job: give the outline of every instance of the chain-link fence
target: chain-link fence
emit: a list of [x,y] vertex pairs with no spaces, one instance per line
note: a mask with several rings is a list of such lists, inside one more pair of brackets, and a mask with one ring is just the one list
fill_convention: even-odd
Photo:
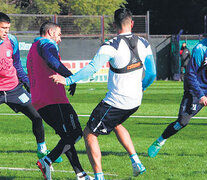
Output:
[[[12,22],[11,33],[18,35],[26,35],[30,34],[35,35],[39,33],[39,29],[42,23],[46,21],[51,21],[57,23],[61,26],[62,32],[63,37],[99,37],[103,40],[111,36],[114,36],[116,33],[113,28],[113,16],[80,16],[58,15],[46,15],[26,14],[9,14]],[[149,30],[149,19],[148,15],[140,15],[138,16],[133,16],[134,24],[133,33],[147,37],[148,37],[149,33],[148,28]]]

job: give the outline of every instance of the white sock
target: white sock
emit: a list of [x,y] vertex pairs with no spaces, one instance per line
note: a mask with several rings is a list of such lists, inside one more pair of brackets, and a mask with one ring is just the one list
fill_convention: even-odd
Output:
[[40,143],[38,143],[37,146],[37,150],[42,153],[46,151],[47,150],[46,143],[44,142]]
[[82,172],[81,172],[77,174],[75,174],[79,177],[83,177],[87,176],[86,172],[84,171]]
[[137,154],[137,153],[130,155],[131,162],[134,163],[141,163],[141,162]]
[[165,139],[161,136],[156,140],[161,144],[159,145],[164,145],[164,143],[165,143],[167,139]]

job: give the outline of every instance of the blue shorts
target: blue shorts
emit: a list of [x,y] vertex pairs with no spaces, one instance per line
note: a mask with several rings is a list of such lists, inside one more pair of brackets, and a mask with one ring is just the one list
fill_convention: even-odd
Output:
[[16,112],[18,112],[22,110],[25,107],[29,105],[31,105],[31,97],[29,93],[23,88],[23,84],[19,84],[17,87],[11,90],[7,91],[0,91],[0,104],[5,103],[12,109]]
[[98,134],[106,135],[110,133],[117,125],[122,124],[125,120],[129,118],[129,116],[136,112],[139,107],[134,108],[129,110],[127,110],[116,108],[106,103],[102,100],[96,107],[93,111],[91,115],[87,124],[88,127],[93,133]]

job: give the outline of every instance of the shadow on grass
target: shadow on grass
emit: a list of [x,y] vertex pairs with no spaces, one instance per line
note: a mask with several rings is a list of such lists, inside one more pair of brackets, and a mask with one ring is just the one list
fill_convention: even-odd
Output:
[[0,180],[12,180],[16,178],[14,177],[12,177],[0,176]]
[[0,150],[0,153],[21,153],[19,154],[24,153],[37,153],[37,151],[31,150],[12,150],[4,151]]
[[[125,156],[129,154],[126,152],[120,152],[106,151],[102,151],[102,156],[114,155],[115,156]],[[35,153],[36,155],[36,151],[30,150],[12,150],[4,151],[0,150],[0,153],[21,153],[19,154],[24,153]],[[86,151],[84,150],[82,151],[78,150],[77,153],[80,154],[86,154]],[[139,153],[139,155],[144,156],[148,156],[146,153],[142,152],[143,153]]]

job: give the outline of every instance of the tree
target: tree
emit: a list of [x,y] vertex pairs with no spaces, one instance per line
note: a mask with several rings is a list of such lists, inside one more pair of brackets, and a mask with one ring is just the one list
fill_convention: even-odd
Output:
[[[108,0],[60,0],[59,3],[61,7],[61,14],[82,15],[91,15],[95,16],[100,15],[113,15],[114,11],[118,8],[123,6],[127,3],[126,0],[118,0],[114,1]],[[92,18],[84,17],[83,18],[75,19],[72,23],[79,28],[79,33],[84,34],[90,34],[94,32],[100,31],[101,23],[100,19],[96,18]],[[105,19],[105,31],[107,31],[107,27],[112,23],[113,19],[113,17]],[[68,27],[63,27],[66,28]]]
[[20,13],[21,12],[20,8],[16,8],[16,5],[11,2],[7,0],[0,0],[0,5],[1,3],[0,7],[0,11],[6,13],[6,14],[15,13],[13,14],[17,13]]
[[59,0],[59,3],[61,7],[61,14],[65,14],[80,15],[113,15],[113,12],[118,8],[125,5],[128,2],[125,0],[118,0],[114,1],[108,0],[83,0]]

